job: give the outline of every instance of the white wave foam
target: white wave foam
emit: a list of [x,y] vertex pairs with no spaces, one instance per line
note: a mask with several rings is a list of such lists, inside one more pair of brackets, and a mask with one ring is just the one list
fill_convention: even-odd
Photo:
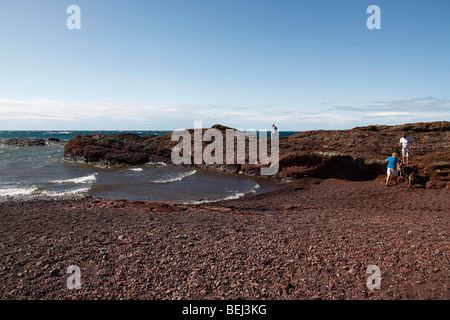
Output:
[[12,197],[25,196],[30,195],[39,190],[38,189],[36,186],[31,186],[33,187],[25,188],[14,188],[0,189],[0,196],[5,197]]
[[178,181],[180,181],[185,178],[192,175],[196,174],[197,170],[193,170],[188,172],[175,175],[169,175],[169,176],[167,179],[159,180],[152,181],[155,183],[170,183]]
[[144,170],[141,168],[133,168],[129,169],[131,171],[140,172]]
[[59,197],[81,195],[89,192],[90,188],[83,188],[60,191],[39,190],[39,188],[35,186],[27,188],[16,188],[0,189],[0,197],[9,197],[14,198],[19,197],[32,198],[45,196],[43,197]]
[[70,183],[79,184],[92,183],[96,181],[96,175],[97,175],[96,173],[88,176],[64,180],[58,180],[50,181],[50,183],[61,184]]
[[260,188],[260,184],[256,183],[255,184],[249,191],[245,192],[236,192],[230,195],[223,198],[217,199],[210,199],[204,200],[192,201],[184,202],[187,204],[196,204],[211,203],[228,200],[233,200],[238,199],[246,195],[256,193],[256,190]]
[[55,197],[60,197],[77,195],[81,195],[86,193],[89,192],[90,188],[80,188],[78,189],[67,190],[61,191],[42,191],[41,194],[42,196]]
[[163,162],[149,162],[145,164],[150,165],[154,165],[167,166],[167,164]]

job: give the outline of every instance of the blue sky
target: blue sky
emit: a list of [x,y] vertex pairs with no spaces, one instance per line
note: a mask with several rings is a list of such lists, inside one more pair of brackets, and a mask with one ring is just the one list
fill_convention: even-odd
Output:
[[[163,129],[192,128],[195,121],[202,121],[205,127],[218,123],[242,129],[268,129],[275,122],[281,130],[341,129],[373,124],[396,124],[450,119],[450,1],[318,0],[157,0],[88,0],[0,0],[0,130],[119,129]],[[66,25],[68,5],[77,4],[81,10],[81,30],[69,30]],[[381,30],[369,30],[366,25],[368,5],[377,4],[381,10]]]

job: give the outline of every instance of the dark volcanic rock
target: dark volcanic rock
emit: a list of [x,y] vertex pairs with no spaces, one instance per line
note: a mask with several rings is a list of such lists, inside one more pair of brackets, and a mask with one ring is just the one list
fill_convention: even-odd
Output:
[[[450,123],[446,121],[441,122],[419,123],[390,126],[376,126],[358,127],[350,130],[310,131],[300,133],[284,138],[280,138],[280,162],[286,154],[301,154],[319,152],[333,154],[333,153],[346,155],[352,157],[356,163],[362,164],[355,159],[364,159],[361,173],[357,166],[352,167],[340,165],[336,167],[335,176],[351,174],[347,169],[356,170],[358,176],[367,169],[369,175],[376,174],[384,175],[385,167],[384,160],[396,151],[401,159],[401,149],[398,144],[402,133],[406,132],[413,142],[410,163],[417,163],[419,170],[418,174],[415,178],[415,185],[433,188],[450,188]],[[323,172],[316,172],[313,176],[321,176]],[[334,168],[330,164],[327,168]]]
[[153,135],[145,137],[130,133],[114,135],[96,134],[86,135],[77,135],[66,144],[64,154],[66,159],[70,159],[89,163],[109,165],[135,165],[144,164],[150,161],[167,161],[170,156],[171,149],[169,149],[170,136],[165,135],[160,137]]
[[[359,127],[349,130],[320,130],[303,132],[287,137],[279,137],[280,147],[279,172],[275,175],[268,178],[281,179],[295,179],[303,177],[334,178],[353,180],[380,179],[385,173],[385,159],[395,152],[402,156],[398,143],[402,133],[406,131],[413,141],[411,163],[417,163],[418,172],[414,180],[414,186],[450,189],[450,141],[449,137],[450,123],[445,121],[440,122],[419,123],[391,126],[376,126]],[[91,163],[114,165],[137,165],[149,162],[161,162],[172,164],[171,155],[172,149],[178,142],[171,141],[171,132],[163,135],[143,137],[133,134],[124,134],[113,136],[97,134],[74,137],[65,147],[65,155],[67,159],[79,160]],[[259,177],[261,164],[249,164],[248,141],[246,141],[246,164],[208,165],[204,164],[195,166],[228,173],[241,173]],[[230,128],[216,124],[212,127],[223,132]],[[211,142],[203,142],[204,149]],[[189,130],[192,136],[193,130]],[[270,140],[268,148],[270,151]]]
[[17,138],[3,139],[0,144],[4,145],[5,146],[45,146],[45,140],[43,139],[22,138],[19,137]]
[[48,146],[56,146],[63,145],[67,142],[65,141],[61,141],[60,139],[49,137],[51,138],[46,138],[45,140],[45,144]]
[[53,146],[62,145],[66,142],[60,140],[56,138],[50,138],[42,139],[34,138],[30,138],[16,137],[18,138],[0,139],[0,146],[12,146],[16,147],[37,146]]
[[366,161],[361,158],[354,158],[348,155],[330,152],[298,152],[286,154],[280,157],[280,171],[279,176],[284,178],[295,179],[306,177],[331,178],[335,178],[351,180],[369,180],[374,179],[384,172],[384,163],[380,161]]

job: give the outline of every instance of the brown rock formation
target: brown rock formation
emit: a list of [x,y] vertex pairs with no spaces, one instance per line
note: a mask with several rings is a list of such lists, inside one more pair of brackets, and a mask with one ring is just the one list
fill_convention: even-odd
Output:
[[96,134],[86,135],[77,135],[65,145],[64,158],[88,163],[104,165],[136,165],[143,164],[154,161],[162,161],[166,162],[170,157],[172,144],[170,142],[170,134],[166,134],[161,136],[152,135],[145,137],[130,133],[114,135]]
[[[450,122],[444,121],[440,122],[419,123],[390,126],[376,126],[358,127],[350,130],[310,131],[299,133],[280,140],[280,163],[286,158],[298,157],[297,168],[305,164],[311,166],[315,163],[309,159],[312,154],[319,152],[322,158],[322,163],[312,176],[322,176],[327,172],[335,177],[352,179],[360,177],[370,177],[374,175],[384,175],[386,165],[383,160],[396,151],[401,158],[401,149],[398,144],[402,133],[406,132],[413,142],[410,163],[418,163],[419,171],[415,179],[415,186],[425,186],[431,188],[450,188]],[[286,172],[298,172],[291,163]],[[345,157],[351,157],[355,165],[349,165],[350,158],[344,161]],[[334,164],[325,159],[330,156],[333,160]]]
[[[268,178],[283,179],[295,179],[304,177],[335,178],[353,180],[380,179],[385,173],[386,164],[384,160],[394,152],[401,154],[398,144],[402,133],[406,132],[413,140],[413,147],[410,162],[417,163],[419,169],[414,181],[415,186],[450,189],[450,146],[449,142],[450,122],[441,122],[419,123],[390,126],[375,126],[359,127],[349,130],[321,130],[301,132],[287,137],[280,137],[279,173]],[[91,163],[111,165],[136,165],[152,162],[164,162],[172,165],[171,155],[172,149],[178,142],[171,141],[171,133],[158,136],[141,137],[134,134],[121,134],[113,136],[98,134],[76,136],[65,145],[65,158]],[[250,175],[259,175],[261,165],[248,163],[248,141],[246,142],[246,164],[222,165],[191,165],[231,173],[241,172]],[[215,124],[214,128],[224,132],[228,127]],[[203,142],[204,149],[211,142]],[[193,129],[190,132],[193,139]]]

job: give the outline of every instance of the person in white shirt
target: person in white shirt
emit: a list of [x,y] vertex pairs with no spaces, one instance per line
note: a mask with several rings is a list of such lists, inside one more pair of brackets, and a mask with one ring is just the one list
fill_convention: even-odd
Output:
[[278,138],[278,129],[275,125],[274,123],[272,126],[272,128],[273,128],[271,133],[271,137],[272,139],[277,138]]
[[[405,165],[409,165],[410,152],[412,148],[412,142],[411,138],[407,137],[406,133],[403,133],[403,134],[398,145],[402,147],[402,162],[405,163],[407,164]],[[405,161],[406,158],[406,163]]]

